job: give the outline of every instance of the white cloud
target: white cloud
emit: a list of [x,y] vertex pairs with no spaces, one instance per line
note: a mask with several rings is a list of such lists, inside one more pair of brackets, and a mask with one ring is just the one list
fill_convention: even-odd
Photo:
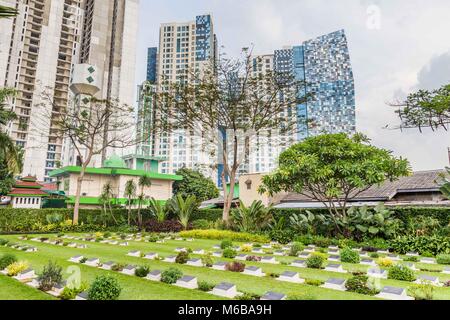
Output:
[[[409,159],[416,170],[440,168],[448,164],[447,148],[450,144],[450,134],[442,131],[435,133],[429,132],[422,134],[415,130],[403,132],[381,129],[387,124],[396,124],[398,120],[392,108],[385,103],[421,86],[439,86],[442,81],[450,81],[450,44],[448,40],[450,5],[449,0],[377,0],[343,0],[337,1],[316,0],[141,0],[141,31],[139,35],[138,70],[138,81],[144,80],[146,47],[157,45],[159,23],[170,21],[189,20],[199,13],[212,12],[220,44],[225,46],[229,55],[236,55],[242,47],[254,43],[256,53],[268,53],[285,45],[299,44],[305,40],[344,28],[347,35],[355,78],[357,101],[357,130],[367,133],[376,145],[390,150]],[[380,6],[381,29],[367,29],[367,8],[372,5]]]

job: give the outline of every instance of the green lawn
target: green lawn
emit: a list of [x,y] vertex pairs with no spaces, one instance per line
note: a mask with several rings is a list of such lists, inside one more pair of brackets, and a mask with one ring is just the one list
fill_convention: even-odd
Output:
[[[138,250],[144,253],[155,252],[163,257],[176,254],[174,250],[178,247],[215,251],[211,247],[221,242],[216,240],[196,240],[192,242],[169,240],[162,244],[143,242],[129,241],[129,246],[124,247],[93,242],[73,241],[80,243],[86,243],[89,247],[85,249],[71,248],[37,242],[18,240],[18,236],[0,236],[13,242],[17,242],[37,247],[39,251],[32,254],[6,247],[0,247],[0,253],[8,252],[14,254],[21,260],[27,260],[38,273],[49,260],[55,261],[65,268],[72,265],[80,266],[82,280],[91,283],[96,275],[107,274],[116,276],[123,289],[119,299],[125,300],[134,299],[190,300],[220,299],[218,297],[200,291],[181,288],[159,282],[155,282],[114,272],[68,262],[69,258],[76,255],[82,255],[88,258],[97,257],[103,262],[109,261],[137,265],[147,265],[153,270],[164,270],[170,267],[176,267],[182,270],[185,275],[197,276],[198,281],[206,281],[213,284],[217,284],[221,282],[230,282],[237,286],[238,291],[262,295],[268,291],[273,291],[291,295],[302,295],[322,300],[353,300],[374,299],[373,297],[347,292],[343,292],[302,284],[296,284],[281,282],[268,276],[262,278],[224,271],[218,271],[203,267],[196,267],[143,259],[126,255],[129,251]],[[322,270],[298,268],[280,264],[274,265],[257,262],[244,262],[248,265],[260,266],[266,274],[275,273],[279,274],[285,271],[294,271],[299,272],[301,278],[324,280],[332,277],[339,278],[348,278],[352,275],[329,272]],[[14,291],[13,299],[38,299],[42,294],[33,289],[12,279],[0,279],[0,293],[2,287],[14,282],[14,287],[24,287],[23,291]],[[450,299],[450,288],[435,288],[435,299]],[[393,280],[381,280],[381,284],[407,288],[411,283]],[[367,266],[343,263],[343,267],[350,271],[359,270],[363,271],[367,270]],[[442,281],[450,280],[450,275],[434,272],[423,272],[419,271],[416,273],[435,275]],[[444,266],[415,263],[417,267],[424,267],[435,270],[442,270]],[[292,257],[274,257],[279,261],[291,262],[296,259]],[[231,261],[230,259],[214,258],[215,261]],[[0,295],[0,299],[6,298]]]
[[8,277],[9,276],[0,275],[0,300],[51,300],[55,298],[43,292],[25,285],[12,278]]

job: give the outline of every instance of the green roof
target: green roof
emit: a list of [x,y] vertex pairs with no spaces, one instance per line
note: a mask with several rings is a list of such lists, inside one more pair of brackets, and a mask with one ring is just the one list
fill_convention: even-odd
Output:
[[112,155],[112,156],[105,160],[103,164],[103,167],[106,168],[126,168],[126,166],[124,160],[120,157],[116,155]]
[[[111,176],[119,175],[138,176],[142,176],[146,175],[152,179],[159,180],[164,180],[181,181],[183,177],[179,175],[165,174],[155,172],[151,172],[143,170],[134,170],[126,168],[86,168],[86,174],[110,175]],[[55,177],[62,176],[66,175],[70,173],[81,173],[81,167],[77,166],[69,166],[63,168],[51,171],[49,174],[50,177]]]

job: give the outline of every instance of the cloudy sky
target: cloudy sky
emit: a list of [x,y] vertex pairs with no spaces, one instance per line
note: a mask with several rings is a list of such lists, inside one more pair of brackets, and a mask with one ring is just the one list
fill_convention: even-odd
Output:
[[219,43],[229,55],[237,55],[242,47],[255,44],[255,53],[271,53],[282,46],[300,44],[305,40],[341,29],[346,30],[355,79],[357,111],[357,130],[368,135],[375,145],[392,150],[396,155],[409,158],[414,170],[425,170],[441,168],[449,164],[447,149],[450,145],[450,133],[444,131],[420,133],[416,130],[401,131],[382,129],[387,125],[394,125],[398,123],[394,110],[385,104],[418,88],[432,89],[450,83],[450,0],[341,0],[337,1],[323,0],[141,0],[136,83],[145,80],[146,47],[158,45],[159,25],[164,22],[189,21],[199,14],[211,13]]

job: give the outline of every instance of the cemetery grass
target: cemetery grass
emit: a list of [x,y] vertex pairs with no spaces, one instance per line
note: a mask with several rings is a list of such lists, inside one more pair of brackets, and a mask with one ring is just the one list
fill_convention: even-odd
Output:
[[0,300],[53,300],[53,297],[37,289],[28,286],[21,283],[15,279],[9,277],[4,275],[0,275]]
[[[82,281],[90,283],[99,275],[113,275],[118,279],[122,289],[119,299],[128,300],[209,300],[222,298],[201,291],[181,288],[160,282],[151,281],[133,276],[124,275],[120,273],[74,263],[67,261],[71,256],[80,255],[89,258],[98,257],[101,262],[112,261],[118,263],[149,266],[151,270],[163,270],[173,267],[179,268],[186,275],[196,276],[199,282],[204,281],[214,285],[224,282],[230,282],[237,286],[238,291],[261,295],[269,291],[283,293],[289,296],[294,295],[316,300],[358,300],[375,299],[374,297],[348,292],[343,292],[302,284],[285,283],[269,277],[270,273],[280,274],[285,271],[294,271],[299,273],[301,278],[320,280],[325,281],[331,278],[350,278],[351,274],[343,274],[314,269],[299,268],[281,264],[275,265],[256,262],[243,262],[248,266],[252,265],[260,267],[267,276],[262,278],[225,271],[214,270],[204,267],[197,267],[144,259],[137,257],[130,257],[126,255],[129,251],[138,250],[143,253],[156,252],[162,257],[176,254],[174,250],[179,247],[204,250],[214,252],[213,246],[221,243],[217,240],[208,240],[196,239],[192,242],[169,240],[162,244],[146,242],[129,241],[129,246],[121,246],[76,240],[67,240],[75,242],[87,244],[88,248],[84,249],[71,248],[32,241],[18,240],[18,235],[12,236],[0,236],[14,242],[27,244],[38,248],[38,252],[27,253],[7,247],[0,247],[0,254],[7,253],[15,254],[19,260],[26,260],[38,274],[51,259],[63,267],[65,271],[68,266],[75,265],[80,266]],[[435,299],[450,300],[450,288],[435,288]],[[407,282],[392,280],[381,280],[381,286],[388,285],[396,287],[407,288],[413,284]],[[346,270],[353,271],[366,271],[370,266],[341,263]],[[417,274],[425,274],[438,276],[441,282],[450,280],[450,275],[440,273],[418,271]],[[416,267],[421,267],[434,270],[442,270],[444,266],[416,263]],[[275,256],[276,260],[288,263],[299,258]],[[17,292],[14,299],[29,299],[26,293]],[[232,261],[232,259],[219,258],[213,257],[213,261]],[[27,287],[13,279],[9,279],[21,286]],[[201,257],[191,253],[190,257]],[[70,274],[63,274],[66,279]],[[56,235],[49,235],[50,239]]]

